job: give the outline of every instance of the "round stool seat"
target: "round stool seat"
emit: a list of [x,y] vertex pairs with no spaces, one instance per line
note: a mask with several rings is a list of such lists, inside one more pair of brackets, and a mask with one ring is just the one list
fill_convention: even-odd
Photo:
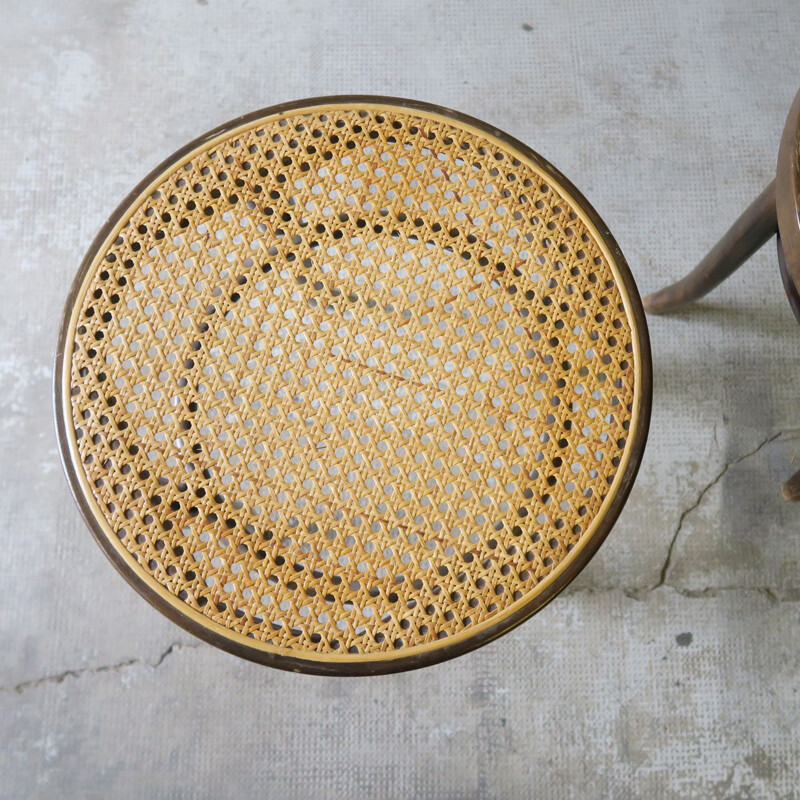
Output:
[[631,274],[604,224],[575,188],[540,156],[495,128],[451,111],[411,101],[367,97],[340,97],[303,101],[242,117],[196,140],[159,166],[117,209],[87,254],[67,304],[56,368],[57,416],[63,460],[77,501],[96,539],[130,583],[162,612],[201,638],[240,656],[282,668],[332,674],[369,674],[412,668],[463,653],[503,633],[542,607],[572,580],[601,544],[625,502],[643,453],[651,399],[650,357],[644,316]]

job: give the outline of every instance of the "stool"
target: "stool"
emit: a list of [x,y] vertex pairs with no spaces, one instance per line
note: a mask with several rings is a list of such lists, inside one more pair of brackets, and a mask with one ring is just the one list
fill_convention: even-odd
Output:
[[121,573],[154,606],[190,632],[236,655],[275,667],[321,674],[375,674],[420,667],[466,652],[513,628],[547,603],[580,572],[605,538],[624,505],[643,455],[651,403],[651,365],[645,318],[631,273],[607,228],[580,193],[540,155],[490,125],[436,106],[391,98],[345,96],[303,101],[259,111],[217,128],[165,160],[125,199],[94,240],[68,298],[56,360],[57,426],[62,457],[74,496],[93,535]]
[[[800,323],[800,177],[800,92],[798,92],[791,107],[780,142],[776,177],[739,218],[724,236],[695,268],[683,279],[645,298],[644,305],[648,313],[661,314],[677,310],[704,296],[728,277],[777,233],[777,250],[781,277],[788,300],[796,318]],[[800,470],[783,485],[784,499],[793,500],[800,498]]]

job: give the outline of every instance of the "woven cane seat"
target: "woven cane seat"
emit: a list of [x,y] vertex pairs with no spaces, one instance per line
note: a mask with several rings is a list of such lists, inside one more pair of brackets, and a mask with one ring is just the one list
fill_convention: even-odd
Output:
[[124,201],[90,248],[67,304],[57,369],[58,421],[63,457],[76,498],[96,538],[127,579],[165,614],[204,639],[247,658],[282,667],[324,673],[376,673],[428,664],[483,644],[531,615],[566,585],[595,552],[624,504],[644,447],[650,402],[649,351],[638,295],[623,259],[595,212],[557,171],[528,148],[478,121],[427,105],[377,98],[328,98],[259,112],[211,132],[167,160]]

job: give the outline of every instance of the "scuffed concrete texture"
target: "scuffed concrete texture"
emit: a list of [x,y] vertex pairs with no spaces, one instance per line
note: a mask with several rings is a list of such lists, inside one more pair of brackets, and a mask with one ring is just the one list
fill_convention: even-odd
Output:
[[[9,734],[3,758],[10,788],[25,787],[19,796],[77,796],[90,787],[94,796],[167,798],[260,796],[281,797],[698,797],[790,797],[795,789],[800,712],[796,678],[800,665],[796,633],[798,606],[746,592],[693,600],[662,590],[643,603],[615,591],[577,594],[536,621],[460,662],[367,682],[289,675],[241,662],[208,647],[175,648],[155,662],[140,661],[12,689],[0,695],[0,710]],[[753,631],[769,627],[768,649],[765,641]]]
[[218,796],[367,797],[797,797],[800,771],[800,634],[800,508],[780,501],[779,483],[800,465],[800,334],[781,289],[773,244],[695,309],[651,323],[656,387],[650,442],[639,478],[621,520],[594,561],[562,597],[514,633],[472,655],[420,672],[369,680],[333,680],[289,675],[246,664],[195,641],[142,602],[107,563],[80,520],[58,463],[51,411],[52,358],[63,300],[83,254],[109,212],[148,170],[187,140],[242,112],[294,98],[345,92],[391,93],[440,103],[491,121],[539,150],[577,183],[613,230],[644,292],[682,275],[771,178],[782,124],[800,79],[797,56],[798,3],[631,1],[331,3],[39,1],[0,7],[1,118],[0,262],[4,278],[0,309],[0,513],[3,541],[0,575],[0,796],[9,798]]

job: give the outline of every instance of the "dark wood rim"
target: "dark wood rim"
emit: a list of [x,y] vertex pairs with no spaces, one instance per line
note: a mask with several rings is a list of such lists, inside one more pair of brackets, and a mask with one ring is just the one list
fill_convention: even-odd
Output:
[[[55,419],[61,458],[73,496],[89,529],[112,563],[134,589],[164,615],[200,639],[242,658],[286,670],[321,675],[375,675],[404,671],[434,664],[471,651],[510,631],[541,609],[563,590],[591,560],[615,523],[628,497],[641,463],[649,428],[652,398],[652,365],[647,323],[639,294],[628,265],[610,231],[588,201],[563,174],[529,147],[495,127],[467,115],[436,105],[401,98],[361,95],[343,95],[307,99],[265,108],[237,118],[215,128],[182,147],[152,170],[123,200],[96,236],[84,258],[66,301],[55,359],[54,381],[55,397]],[[629,444],[628,462],[624,474],[619,476],[615,495],[593,535],[568,563],[555,580],[517,611],[474,635],[434,649],[380,660],[322,661],[260,650],[216,632],[213,627],[200,624],[158,595],[120,555],[107,538],[81,489],[81,483],[68,444],[68,421],[64,414],[62,373],[72,310],[86,275],[103,243],[130,206],[157,177],[197,148],[225,132],[270,116],[322,104],[374,104],[439,115],[473,127],[495,137],[533,162],[567,192],[594,226],[614,259],[630,303],[633,336],[638,344],[640,373],[637,377],[638,413],[634,420],[634,438]]]
[[776,177],[776,204],[779,234],[778,245],[779,260],[782,280],[791,306],[796,318],[800,323],[800,209],[799,205],[800,197],[800,90],[796,95],[787,117],[780,143]]
[[776,238],[777,248],[777,252],[781,277],[784,289],[791,308],[797,321],[800,322],[800,293],[798,293],[798,288],[793,278],[789,272],[786,256],[783,249],[780,233]]

